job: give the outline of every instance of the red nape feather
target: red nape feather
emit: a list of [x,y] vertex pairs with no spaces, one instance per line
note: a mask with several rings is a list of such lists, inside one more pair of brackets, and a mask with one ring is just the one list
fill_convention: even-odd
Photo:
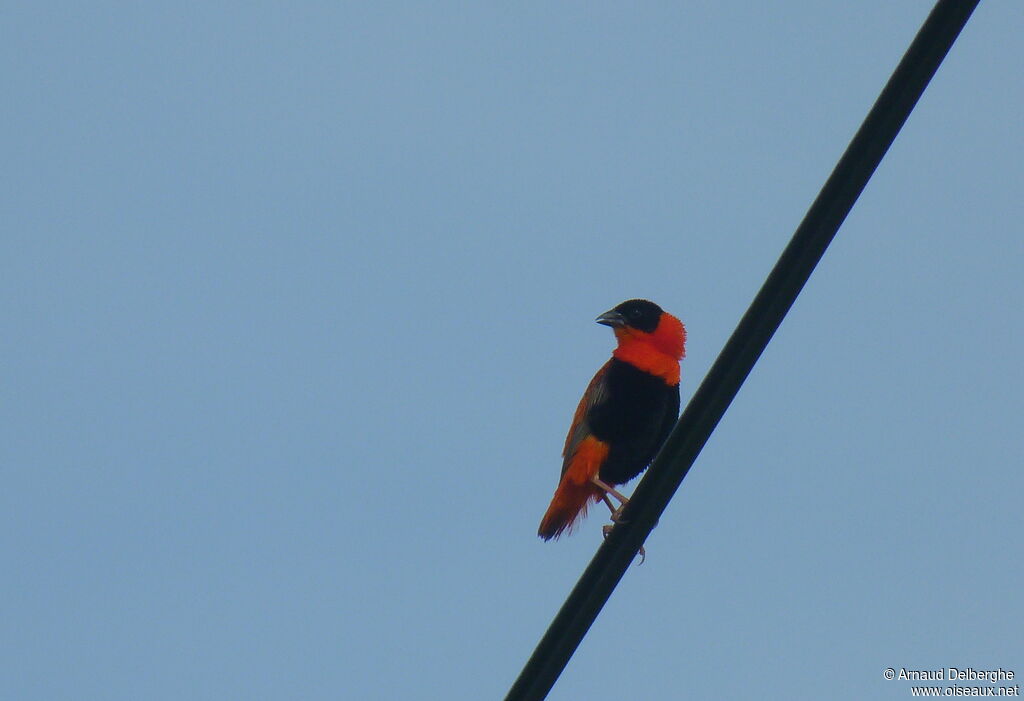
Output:
[[662,312],[657,328],[652,332],[645,332],[626,326],[614,329],[619,346],[613,351],[613,356],[643,371],[662,378],[670,386],[677,385],[680,380],[680,372],[679,361],[685,354],[686,331],[684,325],[677,318],[666,312]]
[[599,500],[604,492],[590,481],[598,474],[602,464],[607,457],[611,446],[589,435],[579,445],[562,477],[551,503],[540,524],[538,535],[545,540],[556,538],[567,530],[571,531],[576,522],[585,515],[590,502]]

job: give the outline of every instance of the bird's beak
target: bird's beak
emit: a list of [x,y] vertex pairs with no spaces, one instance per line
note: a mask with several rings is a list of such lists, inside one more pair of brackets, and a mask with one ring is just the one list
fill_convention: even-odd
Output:
[[622,314],[614,310],[610,310],[595,318],[596,323],[615,328],[625,326],[626,320]]

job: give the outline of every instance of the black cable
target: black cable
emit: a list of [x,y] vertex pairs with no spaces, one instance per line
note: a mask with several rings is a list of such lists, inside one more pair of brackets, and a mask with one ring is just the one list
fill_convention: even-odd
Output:
[[637,553],[752,368],[770,340],[944,58],[980,0],[939,0],[933,9],[760,290],[687,407],[623,513],[624,523],[616,526],[594,556],[507,695],[506,701],[544,699]]

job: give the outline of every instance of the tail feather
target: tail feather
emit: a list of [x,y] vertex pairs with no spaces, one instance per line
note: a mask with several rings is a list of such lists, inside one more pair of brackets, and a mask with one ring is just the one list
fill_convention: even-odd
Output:
[[601,466],[607,458],[610,448],[608,444],[588,434],[575,447],[566,461],[560,482],[549,507],[539,527],[538,535],[545,540],[556,538],[567,530],[571,531],[576,522],[585,515],[590,502],[600,499],[603,493],[591,480],[598,475]]
[[560,536],[563,532],[572,530],[575,525],[586,513],[590,502],[598,500],[602,491],[590,482],[579,484],[569,479],[563,479],[557,490],[551,503],[541,522],[538,532],[539,536],[546,541]]

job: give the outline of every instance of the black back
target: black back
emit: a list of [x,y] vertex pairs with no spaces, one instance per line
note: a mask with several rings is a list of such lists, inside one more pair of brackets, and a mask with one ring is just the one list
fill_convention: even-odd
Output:
[[613,358],[608,365],[604,380],[608,399],[593,407],[588,420],[593,436],[612,445],[611,451],[600,471],[600,478],[610,484],[622,484],[637,476],[647,467],[671,430],[678,416],[680,401],[678,385],[669,386],[661,378],[642,371],[630,364]]

